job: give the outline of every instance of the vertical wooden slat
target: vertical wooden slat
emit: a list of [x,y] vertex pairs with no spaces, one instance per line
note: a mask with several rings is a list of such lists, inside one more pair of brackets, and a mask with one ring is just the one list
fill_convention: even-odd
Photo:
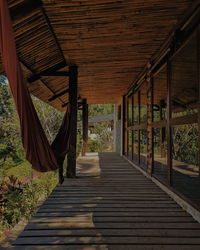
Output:
[[172,75],[171,69],[172,71],[171,65],[171,61],[168,61],[167,66],[167,157],[168,175],[168,181],[169,185],[172,185],[172,126],[170,125],[171,113],[172,112],[171,107],[171,73]]
[[127,96],[126,100],[125,104],[126,102],[126,138],[127,136],[126,145],[127,151],[126,152],[127,158],[129,155],[129,132],[128,128],[129,124],[129,99]]
[[126,110],[126,99],[124,95],[122,98],[122,133],[123,131],[122,136],[123,136],[122,141],[122,154],[125,155],[126,149],[126,123],[125,125],[126,121],[126,116],[125,118]]
[[83,139],[82,150],[81,155],[84,156],[85,156],[85,155],[87,151],[88,135],[88,106],[87,101],[85,98],[83,101],[82,119],[82,123],[83,135]]
[[78,73],[77,66],[70,66],[69,69],[69,102],[71,111],[70,120],[70,141],[68,157],[67,162],[67,177],[70,178],[75,178],[76,176],[76,153],[77,133],[77,108],[78,110],[77,101],[77,91]]
[[153,169],[153,131],[152,127],[153,117],[153,80],[151,77],[150,69],[151,65],[149,63],[147,66],[148,68],[146,81],[147,89],[147,171],[149,175],[152,175]]
[[[131,97],[132,105],[132,126],[134,126],[134,96],[132,93],[132,99]],[[134,131],[133,129],[131,133],[132,135],[132,155],[131,159],[133,160],[134,154]]]
[[[141,98],[140,91],[138,91],[138,123],[140,126],[141,120],[141,116],[140,111],[141,111],[140,107],[141,103],[140,96]],[[138,132],[138,164],[140,164],[140,150],[141,152],[140,147],[140,141],[141,133],[141,129],[139,129]]]
[[199,174],[199,178],[200,176],[200,26],[199,24],[197,31],[197,66],[198,82],[199,92],[198,113],[198,158]]
[[65,161],[61,160],[58,162],[59,166],[59,184],[62,184],[64,180],[63,171],[63,162]]

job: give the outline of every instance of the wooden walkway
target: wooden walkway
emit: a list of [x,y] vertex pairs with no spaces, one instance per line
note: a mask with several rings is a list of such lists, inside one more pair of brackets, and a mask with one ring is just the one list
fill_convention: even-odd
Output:
[[99,157],[92,155],[79,159],[78,164],[80,172],[77,179],[66,179],[63,185],[57,187],[41,207],[35,216],[30,220],[23,233],[19,236],[14,245],[14,249],[64,249],[71,250],[78,249],[91,250],[96,249],[101,250],[108,249],[117,250],[121,249],[140,250],[159,250],[163,249],[176,250],[185,250],[200,249],[200,224],[195,221],[191,216],[184,211],[166,194],[117,154],[113,153],[100,153]]

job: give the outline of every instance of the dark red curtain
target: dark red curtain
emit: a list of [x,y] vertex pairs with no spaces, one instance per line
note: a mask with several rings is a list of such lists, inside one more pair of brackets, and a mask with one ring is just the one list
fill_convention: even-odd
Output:
[[59,166],[60,160],[63,160],[69,148],[69,125],[70,109],[68,107],[60,129],[51,147],[39,120],[27,87],[27,83],[23,75],[17,55],[13,29],[8,7],[7,0],[0,0],[0,20],[1,24],[0,35],[0,46],[3,63],[7,78],[8,78],[12,93],[16,106],[20,121],[22,141],[26,154],[26,159],[31,163],[33,168],[38,171],[44,172],[57,169]]

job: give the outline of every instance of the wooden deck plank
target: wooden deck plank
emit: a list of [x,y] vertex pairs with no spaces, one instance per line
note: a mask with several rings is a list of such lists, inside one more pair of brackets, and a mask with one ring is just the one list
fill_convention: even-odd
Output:
[[42,230],[47,229],[61,229],[74,228],[98,228],[96,229],[103,228],[114,228],[118,229],[122,228],[135,229],[139,229],[143,228],[146,229],[152,228],[150,229],[165,229],[169,228],[174,229],[200,229],[200,225],[198,223],[194,222],[182,223],[178,222],[163,222],[157,223],[159,222],[144,223],[140,222],[136,223],[124,222],[119,222],[111,223],[113,222],[101,223],[99,222],[94,224],[93,222],[85,222],[87,223],[73,221],[75,222],[55,223],[38,223],[28,224],[25,229],[32,230],[38,229]]
[[[180,245],[170,244],[172,245],[162,245],[164,244],[158,245],[134,245],[126,244],[128,245],[121,244],[123,245],[118,244],[116,245],[110,244],[109,246],[107,245],[99,245],[101,244],[95,245],[82,245],[82,247],[79,243],[79,245],[67,245],[67,250],[109,250],[122,250],[120,249],[127,250],[162,250],[180,250]],[[26,247],[25,249],[23,244],[22,246],[18,246],[13,249],[18,250],[45,250],[50,248],[51,249],[62,250],[66,250],[66,244],[65,246],[59,245],[48,245],[36,246],[26,245]],[[199,250],[199,245],[191,245],[187,244],[189,245],[181,245],[181,250]]]
[[121,249],[156,250],[160,249],[167,250],[185,250],[200,249],[200,224],[195,221],[191,216],[184,211],[164,192],[125,161],[119,155],[112,153],[103,153],[98,157],[87,156],[78,160],[78,164],[80,172],[77,179],[65,179],[63,186],[57,186],[49,197],[29,222],[24,231],[18,238],[13,245],[14,249],[70,249],[84,249],[91,250],[95,249],[102,250],[107,249],[116,250]]
[[[151,212],[147,211],[135,212],[128,212],[124,211],[118,212],[120,211],[114,212],[116,211],[111,211],[109,212],[94,212],[93,215],[95,217],[137,217],[141,217],[145,216],[145,217],[149,216],[158,217],[162,216],[163,217],[174,217],[172,216],[179,217],[186,217],[184,216],[190,217],[186,212],[182,211],[170,212],[172,211],[166,212],[161,211]],[[49,212],[39,212],[33,217],[62,217],[81,216],[86,216],[83,214],[78,213],[80,212],[58,212],[53,211]]]
[[53,236],[49,237],[44,236],[42,237],[20,237],[16,242],[16,244],[22,245],[33,244],[31,245],[49,244],[53,245],[54,244],[58,245],[77,244],[113,244],[111,243],[120,244],[144,244],[142,245],[149,244],[167,244],[165,245],[172,244],[176,244],[183,245],[187,244],[194,245],[200,244],[200,238],[198,237],[189,238],[187,237],[139,237],[129,236],[120,237],[122,236],[110,237],[111,236],[106,237],[102,236],[96,237],[77,237],[73,236],[67,237],[68,236],[60,237]]
[[178,216],[172,217],[152,217],[148,216],[134,217],[129,216],[117,217],[119,216],[113,217],[95,217],[92,213],[89,215],[81,215],[73,217],[54,217],[48,216],[50,217],[33,217],[30,221],[30,223],[69,223],[73,222],[78,223],[86,222],[90,221],[94,223],[103,222],[107,223],[112,222],[110,223],[128,222],[139,223],[137,222],[144,223],[153,223],[151,222],[165,223],[167,218],[168,223],[169,222],[183,223],[188,222],[193,222],[193,218],[189,216],[179,217]]
[[109,236],[134,236],[147,237],[152,236],[163,237],[200,237],[200,229],[195,230],[187,229],[178,230],[176,229],[157,229],[159,230],[151,229],[119,229],[89,229],[85,228],[83,229],[77,229],[55,230],[27,230],[22,233],[20,237],[32,237],[39,236],[37,237],[46,236],[98,236],[102,236],[100,235]]
[[144,214],[148,212],[160,213],[173,212],[182,212],[182,211],[179,207],[171,208],[119,208],[115,207],[103,208],[92,207],[88,208],[87,207],[83,208],[82,207],[74,208],[53,207],[45,206],[46,207],[42,206],[44,207],[39,209],[37,214],[40,213],[45,213],[58,212],[69,213],[92,212],[95,214],[99,212],[113,212],[111,213],[118,212],[136,212],[141,214],[144,213]]

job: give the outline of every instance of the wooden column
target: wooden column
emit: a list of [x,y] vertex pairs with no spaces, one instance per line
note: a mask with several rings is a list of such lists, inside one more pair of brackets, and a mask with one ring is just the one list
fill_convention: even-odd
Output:
[[78,73],[77,66],[70,66],[69,69],[69,101],[71,114],[70,115],[70,134],[69,151],[67,161],[67,177],[70,178],[75,178],[76,176],[76,153],[77,133],[77,111],[78,107],[77,102],[77,91]]
[[168,181],[169,185],[172,185],[172,127],[170,123],[171,117],[171,63],[172,62],[168,61],[167,66],[167,157],[168,175]]
[[122,155],[125,155],[126,151],[126,100],[125,96],[123,96],[122,101]]
[[199,181],[200,179],[200,26],[199,24],[197,31],[197,64],[198,80],[199,93],[198,106],[198,148],[199,152],[198,157],[199,175]]
[[85,99],[83,100],[82,109],[82,125],[83,137],[82,150],[81,155],[84,156],[85,156],[85,155],[87,151],[88,135],[88,107],[87,100]]
[[129,102],[127,101],[129,100],[127,96],[125,103],[126,107],[126,119],[125,123],[126,133],[126,155],[128,158],[129,154],[129,132],[128,128],[129,124],[129,117],[128,112],[129,112],[128,108],[129,110],[128,106]]
[[62,184],[64,180],[63,171],[63,163],[64,161],[63,160],[59,160],[58,162],[59,166],[59,184]]
[[[141,93],[142,92],[138,91],[138,123],[140,126],[141,122]],[[140,155],[141,147],[140,149],[141,145],[141,141],[140,143],[141,137],[141,129],[138,129],[138,163],[140,166]]]
[[[132,124],[130,125],[134,126],[134,96],[132,93],[132,99],[131,97],[132,103]],[[134,157],[134,130],[132,130],[131,134],[132,132],[132,156],[131,158],[133,161]]]
[[151,65],[149,64],[147,65],[148,69],[146,81],[147,89],[147,173],[150,175],[152,175],[153,169],[153,130],[152,126],[153,118],[153,81],[151,77],[150,69]]

